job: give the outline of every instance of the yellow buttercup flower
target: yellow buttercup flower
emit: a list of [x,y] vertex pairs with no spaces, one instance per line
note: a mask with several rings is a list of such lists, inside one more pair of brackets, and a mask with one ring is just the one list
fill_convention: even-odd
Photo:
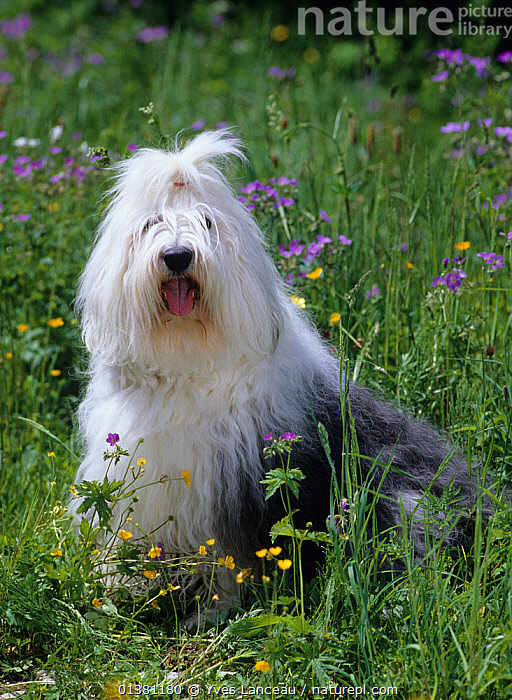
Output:
[[267,661],[263,660],[259,660],[261,661],[257,661],[254,667],[254,670],[265,672],[268,672],[270,669],[270,665]]
[[268,550],[266,549],[262,549],[257,551],[256,552],[256,556],[259,558],[263,558],[267,556],[268,552]]
[[233,556],[226,556],[224,561],[225,565],[228,569],[233,569],[235,568],[235,564]]
[[19,324],[17,327],[18,332],[23,333],[27,331],[28,329],[28,325],[24,323],[23,324]]
[[318,279],[321,275],[323,271],[323,267],[318,267],[310,273],[305,276],[308,278],[314,280]]
[[74,485],[72,485],[69,490],[73,495],[77,496],[79,495]]
[[57,369],[54,369],[50,371],[51,376],[53,377],[57,377],[61,375],[61,370]]
[[300,308],[305,309],[306,305],[305,300],[306,299],[292,295],[290,298],[291,298],[292,303],[296,305]]
[[212,597],[212,601],[219,601],[219,597],[218,594],[214,594]]
[[62,556],[63,554],[62,550],[61,549],[57,547],[51,552],[51,556],[55,557],[56,556]]
[[408,269],[413,269],[413,264],[407,261],[405,261],[405,264]]
[[282,548],[279,546],[275,546],[277,547],[271,547],[269,548],[269,552],[272,556],[276,556],[280,554],[282,552]]
[[470,247],[470,242],[468,241],[462,241],[455,244],[454,247],[458,250],[462,252],[468,250]]
[[185,469],[183,470],[182,471],[182,476],[185,482],[188,487],[191,487],[191,476],[189,471]]
[[102,601],[98,598],[94,598],[92,601],[92,605],[97,608],[101,608],[103,605]]
[[64,321],[63,321],[62,317],[59,317],[51,319],[47,322],[49,326],[55,329],[60,327],[64,325]]
[[272,29],[271,34],[272,39],[277,42],[282,42],[286,40],[289,36],[290,32],[289,28],[285,25],[278,25]]
[[160,547],[152,547],[150,551],[148,552],[148,556],[151,558],[157,558],[161,556],[162,550]]
[[307,47],[303,54],[303,58],[305,62],[310,64],[314,64],[318,62],[320,58],[320,52],[316,48],[312,47]]
[[248,568],[244,568],[246,569],[242,569],[242,571],[238,572],[236,576],[236,581],[241,584],[249,575],[252,569]]
[[47,456],[50,457],[51,457],[55,458],[56,456],[54,452],[52,451],[53,452],[49,452]]
[[137,465],[140,467],[142,467],[146,465],[146,460],[143,458],[139,458],[137,461]]
[[12,359],[13,357],[13,353],[11,352],[6,352],[5,355],[5,359]]
[[201,545],[199,549],[199,553],[201,556],[205,556],[207,553],[206,547],[202,545]]
[[153,570],[144,570],[143,573],[145,577],[151,580],[153,580],[159,575],[157,571]]
[[341,316],[341,314],[337,312],[330,314],[330,325],[332,326],[336,324],[340,320]]
[[182,589],[180,585],[173,586],[175,585],[169,584],[168,583],[168,587],[170,591],[174,591]]
[[270,577],[266,575],[262,575],[262,582],[265,583],[269,583],[271,579],[270,578]]
[[215,540],[216,539],[212,538],[206,541],[206,545],[213,546],[215,542]]
[[292,565],[292,561],[288,559],[284,559],[286,560],[278,560],[277,564],[279,568],[283,570],[283,571],[289,569]]
[[123,529],[120,529],[118,533],[119,537],[125,541],[131,538],[133,535],[132,533]]

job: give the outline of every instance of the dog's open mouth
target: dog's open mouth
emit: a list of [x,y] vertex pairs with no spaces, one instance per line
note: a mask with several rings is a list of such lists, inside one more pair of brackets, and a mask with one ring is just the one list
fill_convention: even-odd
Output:
[[165,305],[172,315],[179,316],[186,316],[193,310],[198,292],[197,284],[193,278],[188,276],[179,276],[167,280],[162,286],[160,292]]

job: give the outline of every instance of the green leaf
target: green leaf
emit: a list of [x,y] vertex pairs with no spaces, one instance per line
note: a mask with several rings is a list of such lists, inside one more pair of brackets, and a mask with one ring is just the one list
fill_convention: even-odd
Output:
[[235,634],[239,636],[249,638],[257,635],[264,631],[267,627],[271,627],[284,622],[284,617],[269,613],[250,618],[246,618],[235,622],[228,627],[226,632],[230,634]]

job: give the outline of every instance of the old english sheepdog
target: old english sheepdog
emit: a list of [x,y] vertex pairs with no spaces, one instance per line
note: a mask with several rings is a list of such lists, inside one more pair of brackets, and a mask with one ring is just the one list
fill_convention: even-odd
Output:
[[[263,458],[264,436],[292,431],[303,438],[291,451],[291,464],[304,472],[298,500],[293,501],[296,525],[325,530],[327,517],[333,513],[333,488],[344,454],[357,455],[360,480],[368,479],[379,497],[374,514],[381,533],[401,526],[405,517],[411,521],[410,533],[417,558],[425,557],[426,547],[422,524],[424,491],[439,496],[448,483],[459,491],[461,513],[470,501],[468,465],[429,425],[411,418],[375,398],[371,391],[351,383],[340,393],[340,364],[300,309],[293,305],[266,247],[255,219],[234,194],[221,169],[232,158],[244,159],[240,142],[227,131],[201,133],[183,147],[169,151],[142,149],[116,167],[117,181],[93,251],[81,279],[78,304],[83,324],[83,338],[91,356],[89,385],[79,413],[86,451],[79,478],[103,480],[106,468],[103,456],[108,431],[121,435],[123,447],[133,451],[141,437],[145,439],[140,453],[146,461],[142,482],[152,485],[140,492],[133,518],[154,540],[162,542],[166,553],[194,554],[212,537],[219,554],[233,556],[237,566],[252,567],[256,550],[269,545],[269,529],[285,513],[278,495],[266,500],[262,478],[277,462]],[[120,478],[126,473],[126,460],[110,467],[109,478]],[[319,422],[329,434],[331,462],[319,436]],[[192,475],[190,488],[181,478],[184,468]],[[450,537],[456,539],[462,528],[455,524]]]

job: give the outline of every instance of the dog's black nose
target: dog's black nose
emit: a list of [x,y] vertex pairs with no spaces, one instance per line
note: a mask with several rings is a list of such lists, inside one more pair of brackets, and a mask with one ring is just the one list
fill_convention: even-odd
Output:
[[179,247],[168,251],[168,252],[163,255],[163,259],[169,271],[177,274],[183,272],[188,269],[192,262],[193,258],[193,252],[185,247]]

